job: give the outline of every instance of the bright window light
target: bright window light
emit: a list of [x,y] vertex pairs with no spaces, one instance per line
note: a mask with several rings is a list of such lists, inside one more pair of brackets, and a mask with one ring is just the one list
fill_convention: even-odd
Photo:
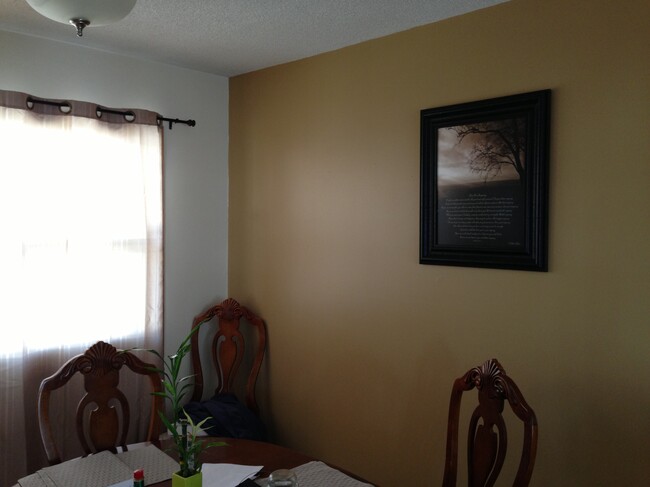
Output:
[[[147,224],[147,211],[161,214],[154,226],[161,227],[162,212],[160,206],[146,206],[145,178],[151,177],[151,167],[160,172],[160,166],[143,164],[142,153],[150,142],[139,132],[151,127],[122,124],[113,125],[79,117],[68,117],[70,126],[60,127],[61,123],[25,123],[21,118],[39,118],[23,109],[23,116],[0,118],[0,131],[3,141],[0,150],[0,303],[0,323],[4,333],[0,344],[0,355],[11,355],[28,350],[55,348],[144,334],[147,306],[147,255],[153,244],[159,253],[162,244]],[[154,148],[160,158],[160,145]]]

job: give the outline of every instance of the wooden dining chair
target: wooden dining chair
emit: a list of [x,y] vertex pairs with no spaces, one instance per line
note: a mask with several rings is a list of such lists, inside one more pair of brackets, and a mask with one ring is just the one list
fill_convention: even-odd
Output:
[[[217,383],[215,394],[232,394],[242,399],[250,410],[258,416],[259,408],[256,397],[256,383],[265,354],[267,337],[265,321],[230,297],[195,317],[192,324],[192,330],[211,321],[217,325],[210,345],[211,357],[211,368],[205,372],[202,367],[198,333],[194,333],[191,338],[191,355],[194,374],[194,387],[192,401],[202,401],[204,387],[204,374],[215,374]],[[248,343],[251,348],[250,366],[245,371],[242,366],[246,352],[245,334],[252,338]],[[244,385],[240,391],[237,385],[239,372],[244,376]]]
[[[114,452],[119,448],[127,450],[127,436],[130,420],[130,410],[128,401],[124,393],[119,389],[120,371],[126,369],[147,377],[151,386],[151,392],[162,392],[160,377],[153,365],[142,361],[131,352],[119,350],[107,343],[99,341],[83,353],[70,359],[54,374],[41,382],[38,395],[38,419],[42,441],[50,466],[61,462],[61,454],[54,437],[50,412],[50,400],[52,392],[64,386],[78,373],[83,376],[85,393],[78,404],[75,417],[77,434],[85,455],[107,450]],[[151,394],[151,406],[147,436],[147,441],[155,440],[163,429],[158,413],[164,405],[161,397]]]
[[507,401],[515,415],[523,424],[523,445],[513,487],[525,487],[529,485],[535,461],[538,435],[538,428],[535,413],[526,402],[518,387],[496,359],[490,359],[480,366],[473,368],[454,382],[450,401],[446,450],[446,459],[443,482],[443,487],[456,487],[458,460],[458,443],[460,408],[463,393],[476,388],[478,392],[478,405],[474,410],[470,420],[467,444],[468,476],[468,487],[493,487],[500,473],[506,456],[507,446],[507,432],[503,416],[504,402]]

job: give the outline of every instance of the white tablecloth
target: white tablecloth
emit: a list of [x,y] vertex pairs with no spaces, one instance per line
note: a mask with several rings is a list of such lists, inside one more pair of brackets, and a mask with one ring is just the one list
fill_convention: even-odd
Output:
[[144,469],[146,484],[159,482],[171,478],[172,473],[178,471],[179,467],[178,463],[159,449],[152,445],[139,448],[133,448],[116,455],[107,451],[81,458],[77,458],[54,466],[46,467],[31,475],[20,479],[18,485],[24,487],[104,487],[133,478],[133,471],[140,468]]
[[[296,473],[299,487],[374,487],[370,484],[359,481],[324,463],[319,461],[313,461],[291,469]],[[259,479],[255,482],[261,487],[267,487],[267,479]]]

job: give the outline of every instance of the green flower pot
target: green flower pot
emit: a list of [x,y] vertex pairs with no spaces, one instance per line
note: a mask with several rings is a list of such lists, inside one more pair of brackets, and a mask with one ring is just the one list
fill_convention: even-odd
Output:
[[180,476],[176,473],[172,473],[172,487],[202,487],[202,471],[192,476],[185,478]]

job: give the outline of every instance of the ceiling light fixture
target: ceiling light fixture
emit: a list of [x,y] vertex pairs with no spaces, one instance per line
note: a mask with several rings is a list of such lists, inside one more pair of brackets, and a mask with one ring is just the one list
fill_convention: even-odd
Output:
[[26,0],[29,5],[41,15],[58,22],[75,26],[79,37],[83,36],[83,29],[89,25],[96,26],[107,25],[118,21],[129,15],[137,0]]

